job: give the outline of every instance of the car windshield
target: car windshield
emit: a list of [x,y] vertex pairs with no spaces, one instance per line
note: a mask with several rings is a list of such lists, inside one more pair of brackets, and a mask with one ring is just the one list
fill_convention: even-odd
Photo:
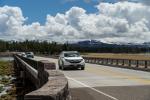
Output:
[[25,54],[32,54],[32,52],[28,52]]
[[64,56],[67,57],[79,57],[81,55],[78,53],[64,53]]

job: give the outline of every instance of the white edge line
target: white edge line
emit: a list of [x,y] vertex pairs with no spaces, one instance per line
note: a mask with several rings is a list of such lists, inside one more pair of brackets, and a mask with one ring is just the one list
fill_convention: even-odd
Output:
[[112,99],[113,100],[120,100],[112,96],[101,91],[87,85],[79,81],[74,79],[67,76],[66,75],[67,78],[76,82],[81,85],[86,87],[92,90],[104,95]]

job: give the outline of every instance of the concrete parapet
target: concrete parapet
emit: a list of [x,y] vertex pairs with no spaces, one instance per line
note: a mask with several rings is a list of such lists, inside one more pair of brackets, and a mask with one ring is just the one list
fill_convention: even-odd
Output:
[[42,67],[43,65],[45,69],[50,70],[56,70],[56,66],[55,63],[47,61],[48,60],[41,60],[38,62],[40,62],[43,64]]
[[64,74],[60,72],[55,70],[47,70],[48,75],[49,73],[48,81],[40,88],[25,95],[24,99],[27,100],[68,100],[70,99],[69,94],[68,82],[64,75],[62,75]]
[[[18,70],[20,71],[22,70],[25,74],[24,73],[23,79],[27,78],[27,79],[31,81],[34,86],[32,86],[37,88],[33,90],[24,95],[24,100],[70,100],[69,89],[68,85],[68,81],[66,77],[65,77],[63,73],[57,70],[56,71],[56,67],[55,63],[44,60],[40,61],[38,61],[31,59],[25,58],[17,55],[13,57],[15,61],[17,67],[18,66]],[[36,77],[32,77],[35,76],[34,73],[31,72],[36,71]],[[21,70],[19,70],[20,67]]]

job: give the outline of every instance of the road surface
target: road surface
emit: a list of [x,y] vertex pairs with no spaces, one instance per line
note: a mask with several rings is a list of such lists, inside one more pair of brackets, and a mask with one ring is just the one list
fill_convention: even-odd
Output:
[[[89,64],[86,63],[85,70],[67,70],[63,71],[63,72],[68,79],[71,93],[72,99],[73,100],[150,100],[150,72],[137,71],[135,70],[119,68],[106,66],[103,65]],[[36,57],[33,59],[40,60],[48,60],[52,62],[55,62],[57,67],[57,70],[59,70],[58,68],[57,59],[48,58],[44,57]]]

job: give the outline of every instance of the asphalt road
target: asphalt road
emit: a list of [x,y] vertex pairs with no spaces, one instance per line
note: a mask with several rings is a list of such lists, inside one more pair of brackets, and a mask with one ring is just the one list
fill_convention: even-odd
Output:
[[[150,72],[137,71],[135,70],[119,68],[106,66],[93,64],[86,64],[85,70],[67,70],[63,71],[63,72],[68,79],[71,93],[72,97],[72,100],[150,100]],[[36,60],[48,60],[56,63],[57,69],[58,71],[58,68],[57,59],[48,58],[42,57],[35,57]]]

